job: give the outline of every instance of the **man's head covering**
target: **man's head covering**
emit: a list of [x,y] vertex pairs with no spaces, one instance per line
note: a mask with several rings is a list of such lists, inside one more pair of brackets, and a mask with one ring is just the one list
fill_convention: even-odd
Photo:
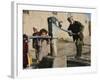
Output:
[[70,23],[72,19],[73,21],[73,16],[71,16],[67,18],[67,19]]

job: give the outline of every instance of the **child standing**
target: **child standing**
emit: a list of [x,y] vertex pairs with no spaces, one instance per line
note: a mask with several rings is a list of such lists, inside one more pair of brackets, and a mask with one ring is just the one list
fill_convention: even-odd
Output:
[[[48,55],[49,52],[50,54],[50,39],[46,38],[41,38],[39,43],[40,47],[39,58],[39,62],[43,60],[42,59]],[[41,29],[40,32],[40,36],[46,37],[47,36],[49,35],[46,33],[48,33],[46,29]]]

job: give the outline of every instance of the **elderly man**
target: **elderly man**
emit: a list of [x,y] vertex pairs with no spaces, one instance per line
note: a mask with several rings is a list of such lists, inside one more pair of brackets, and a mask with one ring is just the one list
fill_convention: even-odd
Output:
[[75,42],[76,48],[76,52],[77,50],[75,58],[80,58],[82,53],[83,37],[84,38],[83,34],[83,30],[84,26],[78,21],[75,21],[72,16],[70,17],[67,18],[67,19],[70,24],[68,28],[69,32],[70,30],[69,35],[73,37],[73,41]]

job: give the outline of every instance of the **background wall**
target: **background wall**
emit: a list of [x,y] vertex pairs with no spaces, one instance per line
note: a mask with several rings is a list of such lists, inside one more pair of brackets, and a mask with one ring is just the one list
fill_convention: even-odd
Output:
[[[52,12],[38,11],[28,11],[27,9],[28,13],[24,13],[26,12],[24,10],[23,17],[23,33],[28,34],[26,35],[31,36],[33,33],[33,27],[37,28],[38,30],[38,31],[42,28],[46,28],[44,29],[48,30],[48,25],[47,18],[53,16],[54,16]],[[84,36],[89,36],[89,21],[91,21],[89,17],[87,16],[91,16],[91,14],[81,13],[71,13],[65,12],[67,13],[61,12],[57,12],[57,15],[55,15],[58,20],[63,22],[62,25],[62,29],[63,27],[66,31],[67,30],[69,26],[69,21],[68,23],[67,18],[70,16],[68,15],[73,16],[73,19],[80,22],[84,25],[84,32],[83,30]],[[66,34],[68,33],[61,30],[57,31],[56,33],[59,35],[58,38],[66,38],[64,39],[70,38],[68,34]]]
[[[91,14],[87,13],[76,13],[62,12],[57,12],[57,15],[54,15],[53,12],[45,11],[36,11],[24,10],[23,13],[23,33],[29,35],[27,36],[32,36],[32,35],[34,31],[33,32],[33,27],[37,28],[39,32],[41,30],[39,29],[45,28],[48,32],[48,25],[47,18],[53,16],[54,16],[60,21],[62,21],[62,28],[66,30],[67,30],[69,26],[69,21],[68,23],[67,19],[69,16],[73,16],[73,19],[77,21],[81,22],[84,27],[84,32],[83,30],[84,38],[86,41],[87,39],[90,44],[89,26],[89,22],[91,21]],[[73,40],[72,37],[69,36],[68,33],[59,29],[55,30],[57,32],[55,32],[58,38],[58,39],[62,39],[71,41]],[[29,45],[29,49],[32,49],[32,40],[30,40]]]
[[[92,37],[93,40],[92,40],[95,45],[96,46],[92,46],[92,47],[95,51],[96,54],[97,52],[98,64],[98,68],[96,73],[84,74],[75,74],[59,76],[52,76],[51,78],[47,76],[44,78],[39,78],[33,79],[35,78],[30,79],[32,78],[24,79],[17,79],[20,80],[100,80],[100,57],[99,59],[100,55],[100,48],[99,50],[100,46],[100,36],[99,38],[100,30],[100,21],[99,23],[100,19],[100,4],[99,6],[100,1],[98,0],[34,0],[34,3],[41,4],[48,4],[61,5],[80,6],[85,6],[87,7],[92,6],[97,7],[97,26],[92,29],[94,29],[93,32],[94,33]],[[1,0],[0,3],[0,80],[13,80],[10,78],[11,64],[11,1],[13,0]],[[27,0],[30,1],[32,0]]]

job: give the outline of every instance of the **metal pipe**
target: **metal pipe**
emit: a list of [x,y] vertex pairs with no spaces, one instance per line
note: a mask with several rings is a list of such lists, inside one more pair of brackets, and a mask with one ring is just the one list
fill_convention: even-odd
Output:
[[27,38],[32,39],[38,38],[43,39],[52,39],[50,38],[55,39],[59,39],[57,37],[53,37],[53,38],[50,36],[30,36]]

